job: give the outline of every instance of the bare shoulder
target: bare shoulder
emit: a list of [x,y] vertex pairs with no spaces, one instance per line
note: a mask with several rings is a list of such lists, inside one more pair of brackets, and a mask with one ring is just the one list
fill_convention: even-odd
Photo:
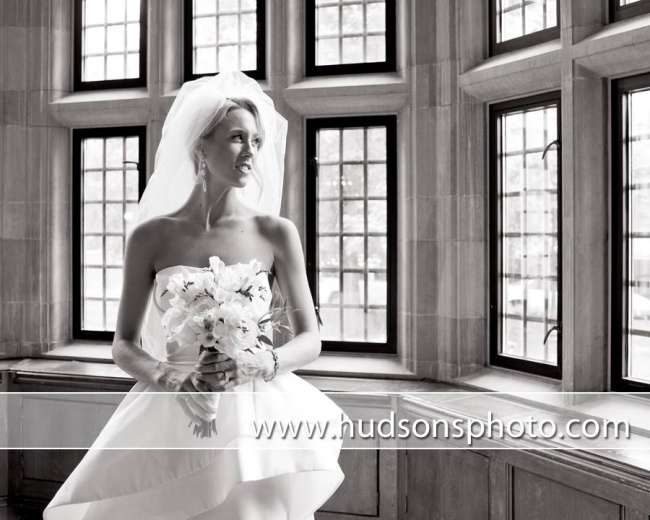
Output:
[[127,245],[127,256],[133,258],[138,258],[141,263],[148,264],[153,270],[156,257],[159,251],[160,246],[174,229],[177,225],[173,220],[164,216],[154,218],[146,221],[135,227],[129,237]]
[[292,257],[301,247],[300,235],[293,221],[287,218],[281,216],[263,215],[259,215],[255,217],[261,234],[268,240],[272,247],[276,258],[284,259]]
[[128,241],[137,243],[141,246],[145,246],[149,247],[159,241],[161,237],[170,233],[175,225],[176,225],[172,219],[163,215],[163,217],[157,217],[144,222],[135,227]]

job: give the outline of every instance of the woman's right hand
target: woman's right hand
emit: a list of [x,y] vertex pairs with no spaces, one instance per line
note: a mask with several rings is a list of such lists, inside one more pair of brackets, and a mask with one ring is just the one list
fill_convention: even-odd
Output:
[[186,409],[186,412],[190,412],[194,415],[206,420],[211,420],[215,417],[214,397],[210,395],[205,382],[201,381],[201,373],[195,369],[189,372],[181,371],[165,362],[161,363],[163,375],[158,379],[159,385],[165,392],[178,393],[177,397]]
[[200,374],[194,379],[199,383],[196,386],[208,392],[221,392],[226,391],[235,386],[235,380],[237,376],[237,365],[234,359],[223,353],[214,349],[204,349],[199,356],[199,361],[195,368]]

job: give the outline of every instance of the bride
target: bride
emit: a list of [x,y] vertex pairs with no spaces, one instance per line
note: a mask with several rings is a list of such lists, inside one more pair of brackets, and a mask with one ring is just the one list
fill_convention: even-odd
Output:
[[[253,423],[306,419],[331,422],[327,427],[336,428],[344,416],[342,410],[323,393],[291,372],[319,357],[321,342],[298,233],[292,221],[279,217],[287,123],[254,80],[237,71],[184,83],[167,116],[156,155],[155,168],[130,225],[125,256],[123,286],[113,346],[114,362],[137,381],[121,402],[89,450],[44,511],[44,520],[152,519],[309,520],[345,479],[338,462],[342,441],[337,438],[319,439],[304,437],[269,445],[254,437]],[[287,316],[294,332],[292,339],[280,347],[257,351],[244,358],[184,347],[166,339],[160,320],[170,304],[164,290],[170,279],[216,264],[222,273],[246,265],[259,267],[259,285],[270,293],[274,283],[288,304]],[[198,438],[188,426],[188,416],[195,421],[213,420],[217,435]]]

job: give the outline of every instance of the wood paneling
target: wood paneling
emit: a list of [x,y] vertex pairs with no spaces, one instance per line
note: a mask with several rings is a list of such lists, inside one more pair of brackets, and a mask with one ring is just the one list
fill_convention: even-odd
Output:
[[407,452],[407,520],[489,520],[489,459],[478,453],[466,451],[448,450],[412,450]]
[[379,506],[379,468],[381,452],[377,450],[343,450],[339,458],[341,468],[345,475],[345,480],[334,494],[324,505],[321,510],[336,513],[345,513],[355,515],[364,515],[374,517],[378,516]]
[[545,478],[521,469],[515,469],[513,477],[513,520],[621,520],[621,507],[616,504]]

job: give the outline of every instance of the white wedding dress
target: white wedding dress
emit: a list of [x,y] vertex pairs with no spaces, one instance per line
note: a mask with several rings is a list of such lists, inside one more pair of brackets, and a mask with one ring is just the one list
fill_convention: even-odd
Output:
[[[147,384],[137,382],[117,408],[85,456],[58,491],[43,513],[44,520],[160,520],[311,520],[313,515],[338,488],[345,477],[338,462],[342,441],[338,439],[295,438],[265,447],[253,434],[253,421],[330,421],[331,425],[340,425],[343,412],[328,396],[292,372],[280,374],[268,382],[258,379],[236,386],[229,392],[219,394],[216,423],[218,434],[212,438],[195,438],[186,416],[175,396],[153,391]],[[199,269],[195,267],[178,265],[165,268],[157,273],[152,296],[160,313],[169,305],[161,295],[169,276],[180,269]],[[167,362],[191,369],[199,356],[193,349],[174,349],[167,344]],[[269,272],[263,271],[258,274],[261,283],[269,284]]]

